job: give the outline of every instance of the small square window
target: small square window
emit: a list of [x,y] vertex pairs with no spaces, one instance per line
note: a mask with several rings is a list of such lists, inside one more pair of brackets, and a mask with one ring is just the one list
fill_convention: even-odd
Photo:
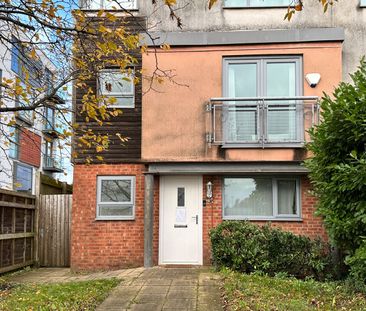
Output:
[[17,191],[29,192],[30,194],[32,191],[33,175],[33,171],[32,167],[28,166],[18,163],[14,163],[14,172],[15,170],[14,179],[14,189]]
[[130,220],[134,219],[135,213],[135,177],[131,176],[99,176],[97,179],[97,219],[104,220]]
[[135,105],[134,100],[134,76],[133,72],[129,73],[123,73],[118,70],[114,69],[108,69],[102,70],[99,74],[99,90],[100,95],[107,97],[112,97],[116,99],[115,104],[111,105],[111,107],[122,108],[134,108]]
[[360,0],[360,7],[366,7],[366,0]]

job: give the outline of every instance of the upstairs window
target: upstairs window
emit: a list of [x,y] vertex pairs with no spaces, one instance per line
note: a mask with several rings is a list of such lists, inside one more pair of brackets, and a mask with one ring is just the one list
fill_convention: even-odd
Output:
[[[300,143],[303,139],[303,131],[301,107],[295,100],[289,100],[285,98],[293,98],[302,94],[301,85],[301,57],[270,57],[248,58],[229,58],[224,60],[224,97],[233,98],[245,98],[245,101],[226,102],[223,108],[224,116],[224,139],[226,143],[231,144],[241,143],[245,144],[272,143]],[[276,98],[276,100],[261,101],[260,98]],[[258,104],[264,104],[263,108]]]
[[10,143],[9,148],[9,157],[13,159],[18,159],[19,149],[19,131],[18,129],[14,127],[10,127],[9,139]]
[[19,75],[20,75],[22,70],[21,67],[21,52],[20,54],[21,48],[20,44],[14,37],[12,41],[13,41],[11,49],[11,70],[15,73]]
[[[17,96],[16,100],[15,101],[15,106],[18,107],[25,107],[29,106],[29,102],[33,99],[29,97],[32,95],[28,93],[27,88],[25,84],[26,83],[21,82],[20,85],[23,88],[24,96],[22,95]],[[16,112],[16,117],[18,118],[29,125],[32,125],[33,123],[34,112],[31,110],[18,110],[20,111]]]
[[47,107],[45,108],[44,121],[44,130],[55,130],[55,111],[53,108]]
[[41,82],[43,77],[43,67],[41,62],[37,59],[31,59],[28,57],[29,49],[21,45],[20,41],[14,37],[12,38],[11,57],[11,70],[18,75],[19,79],[20,78],[24,83],[28,75],[28,83],[32,86],[37,88],[42,86]]
[[286,7],[292,4],[292,0],[225,0],[224,5],[226,7],[239,7],[237,8],[244,7],[249,7],[253,8],[262,7]]
[[125,9],[126,10],[132,10],[137,9],[137,0],[84,0],[82,4],[81,5],[83,9],[96,10],[102,9],[113,10],[111,9],[121,10]]
[[126,73],[122,73],[117,69],[108,69],[100,71],[99,76],[99,89],[100,95],[108,97],[113,97],[117,101],[110,107],[121,108],[134,108],[135,105],[134,100],[134,81],[133,72],[130,74]]

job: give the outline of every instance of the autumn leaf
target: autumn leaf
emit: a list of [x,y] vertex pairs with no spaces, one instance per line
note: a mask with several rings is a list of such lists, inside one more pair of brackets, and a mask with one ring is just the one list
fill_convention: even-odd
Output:
[[213,6],[217,1],[218,0],[209,0],[208,8],[211,9]]
[[165,4],[169,6],[171,6],[176,4],[176,0],[165,0]]

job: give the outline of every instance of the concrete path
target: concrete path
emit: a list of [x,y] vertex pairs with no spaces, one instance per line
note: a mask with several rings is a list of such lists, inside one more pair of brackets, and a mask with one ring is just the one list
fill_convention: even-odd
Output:
[[126,269],[121,270],[107,271],[92,273],[72,273],[69,268],[41,268],[37,269],[33,269],[28,272],[23,271],[18,274],[17,273],[10,277],[9,280],[10,282],[19,283],[41,283],[39,284],[48,283],[70,282],[75,281],[87,281],[92,280],[114,278],[121,279],[126,281],[131,280],[139,276],[144,270],[144,268]]
[[208,269],[198,268],[166,268],[157,267],[144,270],[139,276],[132,280],[123,281],[97,309],[97,311],[110,311],[129,310],[133,311],[178,310],[194,310],[211,311],[222,310],[218,276]]
[[181,310],[210,311],[223,310],[221,300],[219,285],[219,277],[208,268],[169,268],[156,267],[148,269],[141,268],[102,272],[87,274],[72,274],[68,268],[44,268],[36,269],[16,275],[12,276],[9,281],[17,283],[48,283],[93,280],[111,278],[115,277],[121,280],[121,283],[113,290],[109,296],[97,309],[97,311],[115,311],[126,310],[130,311]]

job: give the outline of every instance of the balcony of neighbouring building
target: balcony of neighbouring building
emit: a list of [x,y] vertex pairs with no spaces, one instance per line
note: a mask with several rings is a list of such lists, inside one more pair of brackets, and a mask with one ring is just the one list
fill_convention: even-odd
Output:
[[313,126],[319,123],[319,110],[318,97],[312,96],[297,96],[295,97],[285,97],[227,98],[211,98],[207,106],[207,111],[209,114],[209,130],[207,134],[207,143],[214,145],[219,145],[223,148],[301,148],[310,139],[307,131]]
[[62,158],[54,156],[50,156],[46,155],[44,156],[43,165],[43,170],[46,171],[55,173],[64,171],[63,170],[63,163]]
[[102,9],[111,10],[136,10],[137,8],[137,0],[121,0],[117,2],[112,0],[81,0],[80,3],[81,8],[87,10],[98,10]]

